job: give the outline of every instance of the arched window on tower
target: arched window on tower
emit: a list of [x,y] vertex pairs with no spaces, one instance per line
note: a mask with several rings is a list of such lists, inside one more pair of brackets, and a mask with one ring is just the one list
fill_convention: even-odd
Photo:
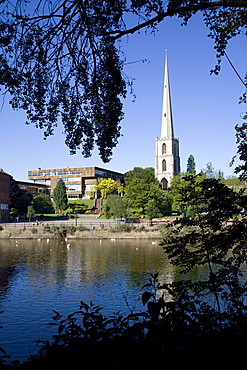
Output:
[[166,145],[164,142],[162,145],[162,154],[166,154]]
[[168,186],[168,182],[164,177],[161,181],[161,184],[162,190],[167,190]]
[[163,172],[166,171],[166,162],[165,158],[162,162],[162,170]]

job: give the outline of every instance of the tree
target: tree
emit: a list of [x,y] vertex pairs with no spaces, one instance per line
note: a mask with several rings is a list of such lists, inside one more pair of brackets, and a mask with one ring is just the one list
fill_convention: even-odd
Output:
[[150,199],[147,204],[146,211],[146,215],[150,221],[151,220],[154,218],[158,218],[162,217],[162,212],[161,214],[160,209],[155,199]]
[[148,201],[148,195],[150,187],[149,184],[146,183],[144,179],[134,178],[125,188],[125,192],[124,197],[125,201],[129,204],[130,207],[137,208],[142,208],[143,213],[144,211]]
[[224,177],[223,171],[221,170],[217,170],[213,167],[212,162],[208,162],[206,165],[206,169],[201,170],[206,174],[207,179],[208,178],[223,179]]
[[21,197],[23,195],[23,191],[20,188],[17,182],[12,178],[11,180],[10,195],[10,199],[9,206],[10,208],[14,208],[16,207],[16,203],[17,199]]
[[28,206],[27,211],[27,216],[29,220],[29,222],[30,222],[32,218],[36,216],[36,213],[34,208],[33,205],[29,205],[31,206]]
[[15,205],[16,210],[17,208],[18,214],[26,214],[27,212],[28,206],[30,206],[32,201],[32,197],[31,195],[27,193],[24,193],[16,200]]
[[33,198],[33,206],[36,212],[37,213],[41,214],[48,213],[46,214],[53,213],[54,213],[54,209],[50,198],[48,194],[41,194],[36,197]]
[[133,170],[128,171],[125,176],[124,181],[126,186],[130,184],[130,182],[134,179],[143,179],[147,184],[156,183],[154,184],[159,184],[159,183],[155,176],[154,168],[150,167],[144,168],[138,167],[134,167]]
[[125,202],[124,203],[123,198],[116,194],[110,194],[107,198],[107,202],[106,204],[105,211],[107,218],[113,217],[116,218],[122,218],[126,216],[127,210],[127,206]]
[[202,212],[206,212],[208,216],[212,216],[215,220],[215,214],[220,219],[224,216],[225,218],[230,217],[239,210],[240,204],[242,203],[241,199],[243,196],[243,192],[237,192],[222,183],[220,179],[208,178],[202,173],[196,175],[188,174],[180,178],[177,176],[172,183],[173,207],[186,215],[194,217]]
[[110,178],[106,179],[101,179],[97,185],[96,185],[92,191],[100,191],[101,195],[105,200],[109,194],[113,194],[115,193],[119,194],[123,192],[123,186],[121,183]]
[[164,191],[160,189],[159,184],[155,183],[147,183],[144,179],[138,178],[134,178],[125,188],[124,200],[128,203],[130,207],[137,208],[141,208],[144,214],[147,209],[148,204],[151,200],[155,202],[155,207],[159,210],[159,214],[163,215],[169,213],[171,208],[171,200],[168,192]]
[[14,179],[11,180],[10,197],[10,201],[9,206],[12,214],[23,214],[27,213],[27,207],[31,204],[33,197],[31,193],[25,189],[21,189],[18,184]]
[[187,168],[186,172],[193,173],[191,174],[196,174],[196,166],[195,159],[193,155],[191,155],[188,157],[187,164]]
[[68,201],[66,191],[66,187],[64,182],[61,178],[60,181],[59,179],[55,188],[54,187],[53,195],[53,199],[55,203],[56,207],[59,211],[63,211],[67,209],[68,205]]
[[44,130],[45,137],[53,134],[59,120],[61,119],[66,137],[65,142],[73,154],[80,148],[85,157],[89,157],[95,144],[98,148],[103,162],[109,161],[113,148],[117,145],[120,134],[120,125],[123,115],[121,99],[125,97],[127,88],[133,82],[124,74],[123,67],[126,58],[117,43],[126,35],[130,35],[143,29],[154,32],[158,24],[169,17],[177,16],[182,18],[184,25],[196,13],[203,12],[204,21],[209,30],[209,36],[214,40],[218,63],[212,72],[219,73],[221,60],[230,39],[246,30],[246,10],[247,2],[243,0],[183,0],[169,0],[165,2],[158,0],[128,1],[96,0],[87,1],[67,0],[58,0],[54,2],[47,0],[39,0],[35,6],[28,1],[16,1],[2,0],[0,4],[1,23],[0,32],[0,68],[1,74],[0,83],[11,96],[11,104],[14,109],[22,108],[26,111],[28,123],[32,123],[37,127]]

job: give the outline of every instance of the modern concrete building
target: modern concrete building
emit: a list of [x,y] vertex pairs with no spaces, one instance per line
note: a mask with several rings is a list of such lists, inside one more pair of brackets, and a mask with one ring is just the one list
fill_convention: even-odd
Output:
[[163,97],[162,116],[161,133],[161,137],[156,139],[156,146],[155,169],[155,175],[158,180],[161,184],[164,190],[170,187],[172,178],[177,175],[180,171],[179,143],[179,139],[174,137],[174,132],[171,101],[170,90],[168,67],[168,59],[166,55],[164,85]]
[[9,219],[9,208],[10,192],[12,176],[6,173],[0,167],[0,222],[7,222]]
[[44,169],[32,170],[28,171],[28,179],[38,183],[42,183],[47,186],[52,197],[54,188],[55,188],[58,180],[61,179],[63,180],[66,186],[68,199],[86,199],[90,198],[90,192],[92,187],[96,185],[101,178],[105,179],[109,178],[113,179],[122,183],[124,178],[124,174],[120,173],[97,167],[82,167],[70,168],[66,168],[52,169]]

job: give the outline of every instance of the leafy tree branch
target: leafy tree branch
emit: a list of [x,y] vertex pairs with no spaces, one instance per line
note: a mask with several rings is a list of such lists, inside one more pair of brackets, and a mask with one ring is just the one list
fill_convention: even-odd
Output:
[[44,139],[53,134],[60,120],[64,128],[65,142],[73,155],[79,149],[84,157],[89,157],[96,145],[101,159],[105,162],[109,161],[121,135],[121,121],[123,117],[123,100],[132,81],[124,74],[125,57],[119,44],[123,37],[145,29],[154,32],[159,23],[170,17],[180,17],[185,25],[194,14],[203,12],[205,25],[209,28],[209,36],[214,39],[217,59],[217,64],[213,71],[219,74],[221,59],[225,54],[228,41],[242,32],[246,34],[247,16],[247,1],[236,1],[224,0],[220,1],[200,0],[170,0],[166,2],[159,0],[133,0],[129,2],[125,0],[87,0],[83,1],[73,0],[58,0],[54,2],[39,0],[35,6],[30,1],[18,0],[14,1],[4,0],[0,2],[0,84],[5,93],[9,93],[11,97],[10,103],[14,109],[23,109],[27,116],[27,122],[44,131]]

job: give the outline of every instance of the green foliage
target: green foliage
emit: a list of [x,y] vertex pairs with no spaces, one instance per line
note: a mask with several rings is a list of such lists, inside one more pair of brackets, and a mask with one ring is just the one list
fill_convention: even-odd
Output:
[[226,177],[226,178],[222,180],[224,184],[230,187],[235,187],[240,189],[241,188],[245,188],[246,186],[246,185],[245,181],[242,180],[235,176],[230,176]]
[[158,218],[162,217],[162,212],[161,214],[160,209],[156,200],[154,199],[150,199],[147,204],[146,211],[146,215],[150,220],[154,218]]
[[125,202],[124,203],[123,198],[118,195],[109,195],[107,198],[105,209],[105,213],[107,218],[111,218],[112,217],[117,218],[121,218],[126,217],[127,213],[127,206]]
[[37,228],[31,228],[30,230],[32,234],[37,234],[38,231]]
[[119,194],[123,192],[123,186],[121,183],[110,178],[106,179],[101,179],[97,185],[95,186],[94,187],[93,191],[100,191],[101,195],[104,199],[107,198],[108,195],[113,194]]
[[137,229],[134,225],[130,224],[121,224],[117,226],[112,230],[114,230],[122,232],[127,232],[136,231]]
[[195,159],[193,155],[191,155],[188,157],[187,164],[187,168],[186,172],[193,173],[191,174],[196,174],[196,166]]
[[53,205],[50,199],[49,195],[45,194],[41,194],[36,197],[33,198],[33,206],[36,212],[36,213],[43,214],[50,214],[54,213],[54,210]]
[[158,185],[159,183],[157,179],[155,177],[154,168],[150,167],[144,168],[138,167],[134,167],[133,170],[128,171],[125,176],[124,181],[126,186],[127,186],[135,179],[142,179],[148,184],[153,184],[153,183]]
[[125,76],[123,68],[126,57],[118,44],[122,38],[144,29],[147,33],[155,31],[159,23],[170,17],[181,17],[184,26],[194,14],[203,12],[205,25],[209,28],[209,36],[214,40],[217,59],[217,64],[212,72],[219,74],[222,55],[224,56],[229,40],[242,33],[246,34],[246,2],[231,0],[211,1],[207,0],[163,1],[158,0],[130,1],[115,2],[111,0],[103,1],[93,0],[81,5],[75,0],[69,2],[57,0],[51,8],[49,0],[42,0],[34,4],[28,1],[11,2],[7,0],[2,0],[0,4],[1,23],[0,34],[1,60],[1,73],[0,84],[11,96],[10,103],[14,109],[23,109],[26,113],[28,122],[43,130],[45,138],[53,134],[59,120],[61,120],[64,128],[65,142],[73,154],[80,148],[85,157],[90,156],[95,144],[98,147],[101,159],[105,162],[109,161],[113,148],[117,145],[121,130],[120,123],[123,118],[123,106],[121,101],[126,95],[127,86],[132,93],[132,79]]
[[201,198],[201,188],[200,184],[205,178],[205,174],[201,173],[198,175],[189,174],[182,176],[183,175],[178,175],[172,179],[171,188],[171,192],[173,199],[172,209],[175,211],[185,213],[189,216],[192,216],[199,212],[204,210],[204,206],[203,201]]
[[66,187],[64,182],[61,178],[60,180],[58,180],[56,187],[55,187],[52,195],[55,203],[56,207],[59,211],[63,211],[67,209],[68,205],[68,201],[66,191]]
[[223,174],[222,170],[215,170],[215,169],[212,164],[213,163],[209,162],[206,165],[206,169],[203,169],[202,172],[204,172],[207,178],[222,179],[224,178],[224,174]]
[[94,208],[93,207],[93,199],[85,199],[81,200],[69,200],[68,203],[68,208],[65,210],[69,213],[78,214],[84,214],[86,210]]
[[10,194],[10,198],[9,207],[12,208],[16,208],[16,203],[17,199],[21,197],[23,195],[23,191],[20,188],[17,182],[12,178],[11,181]]
[[205,178],[205,174],[202,173],[198,175],[187,174],[184,177],[178,176],[172,181],[173,209],[184,213],[188,216],[194,216],[202,212],[208,212],[209,215],[214,215],[216,211],[218,215],[230,217],[239,210],[240,207],[244,198],[243,192],[238,193],[228,187],[218,179],[212,178]]
[[36,216],[36,213],[34,208],[31,204],[29,207],[28,205],[27,212],[27,216],[29,219],[29,221],[34,217]]
[[28,194],[23,193],[15,202],[15,207],[17,210],[19,215],[20,214],[26,214],[27,212],[28,207],[31,205],[32,201],[32,197]]
[[[242,163],[237,166],[235,170],[236,175],[237,174],[241,174],[239,176],[241,180],[246,180],[247,176],[247,122],[244,122],[243,124],[239,126],[235,126],[236,134],[237,141],[238,147],[237,151],[239,159]],[[245,118],[246,121],[247,116],[247,114],[244,118]]]
[[135,208],[141,208],[143,213],[145,213],[149,203],[151,208],[151,204],[155,203],[155,208],[158,209],[160,214],[164,215],[170,210],[171,206],[171,199],[168,192],[162,191],[157,183],[147,183],[144,179],[140,178],[135,178],[129,182],[125,189],[124,199],[128,206]]

